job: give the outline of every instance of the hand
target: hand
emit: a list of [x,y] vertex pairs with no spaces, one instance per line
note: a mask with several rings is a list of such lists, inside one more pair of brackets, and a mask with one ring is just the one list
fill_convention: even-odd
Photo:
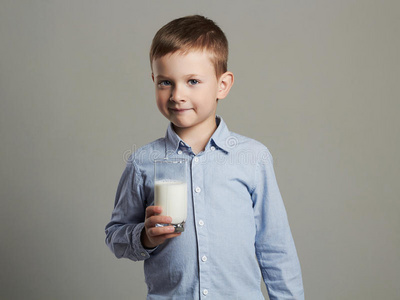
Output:
[[182,233],[174,233],[175,228],[172,226],[159,227],[155,227],[155,224],[168,224],[172,222],[172,218],[168,216],[162,216],[158,215],[162,212],[162,208],[159,206],[150,206],[146,208],[145,225],[141,235],[141,239],[142,245],[146,248],[153,248],[165,242],[165,240],[178,236]]

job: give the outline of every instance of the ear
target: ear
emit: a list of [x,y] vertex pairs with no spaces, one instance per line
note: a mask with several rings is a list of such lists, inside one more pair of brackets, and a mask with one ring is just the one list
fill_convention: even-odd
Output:
[[225,73],[221,75],[218,83],[219,87],[217,95],[218,100],[219,99],[224,99],[228,94],[230,90],[233,85],[234,81],[234,76],[232,72],[225,72]]
[[153,73],[151,74],[152,80],[154,83],[154,74]]

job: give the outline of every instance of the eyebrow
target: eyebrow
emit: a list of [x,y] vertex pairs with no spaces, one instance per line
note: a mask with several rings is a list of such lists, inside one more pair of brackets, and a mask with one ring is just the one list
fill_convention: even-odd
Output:
[[[186,75],[183,76],[187,78],[196,77],[201,77],[201,75],[197,74],[188,74]],[[162,74],[158,75],[154,78],[158,79],[162,78],[163,79],[168,79],[171,77],[167,76],[166,76]]]
[[186,77],[201,77],[201,75],[197,74],[190,74],[186,75]]

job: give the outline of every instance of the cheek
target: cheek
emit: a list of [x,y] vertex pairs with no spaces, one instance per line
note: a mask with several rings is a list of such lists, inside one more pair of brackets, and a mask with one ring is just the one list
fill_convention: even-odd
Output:
[[165,93],[163,91],[157,90],[156,89],[155,95],[157,104],[159,103],[161,103],[159,104],[164,103],[168,101],[168,98],[167,98]]
[[156,104],[158,108],[158,109],[164,116],[167,113],[168,109],[167,110],[168,101],[169,101],[167,96],[166,98],[164,94],[163,96],[163,93],[156,93]]
[[161,100],[163,99],[162,98],[156,97],[156,103],[159,110],[163,110],[164,106],[165,106],[165,102]]

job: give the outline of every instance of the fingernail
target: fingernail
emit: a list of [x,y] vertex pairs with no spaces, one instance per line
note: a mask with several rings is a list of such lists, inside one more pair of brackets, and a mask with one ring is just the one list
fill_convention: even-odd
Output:
[[167,228],[169,229],[168,230],[171,232],[172,232],[176,229],[175,228],[171,226]]

